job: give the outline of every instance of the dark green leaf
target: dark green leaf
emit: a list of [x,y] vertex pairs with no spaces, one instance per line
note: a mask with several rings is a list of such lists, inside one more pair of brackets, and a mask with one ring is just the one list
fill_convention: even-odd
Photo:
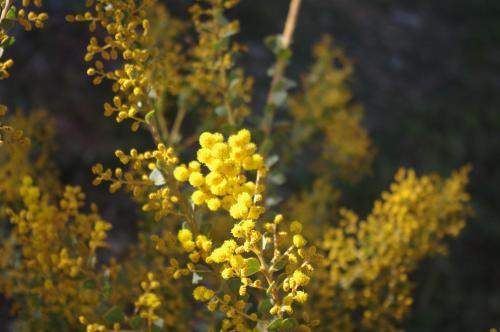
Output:
[[200,231],[202,234],[209,235],[211,231],[212,227],[212,225],[211,223],[207,223],[205,222],[206,223],[201,223],[200,227]]
[[112,324],[122,321],[124,317],[122,310],[118,307],[116,306],[112,306],[103,316],[103,318],[107,323]]
[[269,299],[265,299],[260,302],[258,308],[258,312],[262,315],[270,314],[269,313],[269,311],[272,307],[273,306],[270,300]]
[[142,327],[143,323],[143,319],[137,315],[130,320],[130,327],[135,330],[139,330]]
[[279,318],[278,318],[274,320],[267,326],[268,331],[274,331],[281,327],[283,320]]
[[237,130],[236,126],[229,124],[223,124],[221,128],[223,134],[228,135],[230,135],[234,134]]
[[96,281],[91,279],[90,279],[83,281],[83,288],[88,289],[95,289],[96,287]]
[[298,325],[297,321],[293,318],[287,318],[282,321],[282,328],[286,331],[293,331]]
[[287,261],[286,259],[282,259],[280,260],[274,265],[274,269],[275,271],[279,271],[283,269],[286,265]]

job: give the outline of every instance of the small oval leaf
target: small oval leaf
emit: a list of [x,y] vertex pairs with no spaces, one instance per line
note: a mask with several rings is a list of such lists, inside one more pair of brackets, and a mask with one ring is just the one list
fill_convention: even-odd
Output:
[[281,327],[282,325],[283,320],[279,318],[277,318],[270,323],[267,328],[268,331],[274,331]]
[[246,260],[246,267],[244,272],[244,276],[248,277],[260,271],[260,262],[254,257],[253,257]]

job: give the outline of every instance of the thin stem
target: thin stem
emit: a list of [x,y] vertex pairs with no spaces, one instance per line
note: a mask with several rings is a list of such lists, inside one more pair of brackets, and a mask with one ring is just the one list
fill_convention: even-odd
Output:
[[7,0],[5,1],[5,5],[2,9],[0,16],[0,23],[5,19],[7,15],[9,10],[13,3],[13,0]]
[[[270,137],[272,129],[272,124],[274,116],[274,107],[270,106],[271,105],[272,96],[278,83],[283,79],[285,70],[288,63],[287,59],[278,59],[274,66],[274,72],[266,102],[266,108],[270,107],[269,118],[263,124],[263,129],[267,139]],[[292,41],[302,0],[291,0],[286,22],[281,38],[282,48],[285,49],[289,49]]]
[[160,133],[161,138],[165,141],[169,140],[167,122],[165,118],[164,111],[165,113],[165,96],[161,96],[158,101],[156,106],[157,108],[157,112],[155,112],[155,118],[158,124],[158,129]]
[[[232,107],[231,103],[227,100],[226,94],[228,90],[228,84],[226,68],[224,62],[224,54],[222,51],[218,51],[216,56],[219,57],[217,61],[221,64],[219,70],[219,77],[221,84],[222,89],[219,91],[223,100],[224,107],[226,108],[227,120],[230,125],[234,125],[235,121]],[[213,6],[212,11],[212,16],[214,20],[212,22],[215,35],[219,36],[220,34],[221,27],[218,20],[215,19],[217,17],[217,8]]]
[[282,40],[284,49],[285,48],[289,48],[290,44],[291,44],[294,32],[296,25],[298,15],[301,3],[301,0],[292,0],[290,6],[286,23],[285,24],[285,28],[283,34],[283,38]]
[[157,145],[163,142],[160,135],[159,132],[155,126],[151,125],[149,126],[150,132],[155,143]]
[[171,130],[170,133],[168,142],[170,147],[171,146],[172,146],[179,135],[180,129],[183,121],[187,112],[187,108],[183,105],[178,111]]
[[[235,121],[234,117],[231,103],[228,100],[225,95],[223,97],[224,101],[224,105],[226,109],[228,123],[231,125],[235,125]],[[228,90],[227,75],[224,65],[222,65],[220,73],[221,78],[223,87],[224,87],[224,90]]]
[[[260,263],[261,267],[261,271],[265,278],[267,283],[267,286],[270,287],[274,281],[273,279],[272,272],[268,267],[264,258],[259,248],[254,247],[253,249],[252,247],[252,252],[256,255]],[[279,302],[278,296],[276,291],[276,287],[274,287],[271,292],[272,304],[277,305]],[[278,316],[281,317],[281,312],[278,312]]]

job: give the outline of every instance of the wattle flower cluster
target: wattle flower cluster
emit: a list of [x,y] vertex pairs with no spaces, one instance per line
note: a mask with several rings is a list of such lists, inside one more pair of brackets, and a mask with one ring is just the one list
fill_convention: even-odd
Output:
[[[206,204],[211,211],[216,211],[220,208],[227,210],[234,219],[245,219],[256,220],[264,211],[264,207],[256,205],[262,198],[261,194],[265,188],[258,181],[267,174],[262,155],[256,153],[256,145],[251,142],[251,135],[248,130],[244,129],[233,135],[225,142],[222,133],[202,133],[199,139],[201,147],[197,153],[197,161],[192,161],[187,165],[182,165],[175,168],[174,173],[175,179],[181,182],[188,182],[197,189],[191,195],[192,202],[196,205]],[[248,171],[257,171],[255,182],[248,180],[244,173]],[[203,174],[202,165],[208,169],[208,174]]]

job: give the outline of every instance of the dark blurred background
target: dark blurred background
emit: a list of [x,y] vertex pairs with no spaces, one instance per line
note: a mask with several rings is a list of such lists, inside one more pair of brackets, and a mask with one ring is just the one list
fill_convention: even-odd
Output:
[[[343,47],[357,67],[351,84],[356,97],[366,108],[365,124],[378,150],[372,176],[364,180],[345,195],[343,203],[365,214],[382,190],[386,189],[399,166],[415,167],[420,173],[435,172],[444,175],[466,163],[474,165],[470,188],[473,198],[474,214],[461,236],[450,244],[450,256],[431,259],[424,263],[414,277],[418,285],[413,315],[404,325],[407,331],[485,331],[500,325],[500,178],[500,0],[430,0],[408,1],[384,0],[304,0],[294,44],[294,59],[288,75],[297,80],[311,62],[311,47],[325,33],[332,34],[337,46]],[[85,74],[85,65],[82,59],[89,34],[83,25],[65,23],[64,16],[81,9],[79,1],[45,0],[50,19],[44,30],[27,33],[19,31],[16,43],[8,52],[17,61],[10,80],[0,82],[0,101],[23,111],[44,107],[56,118],[59,152],[56,156],[65,183],[83,185],[92,200],[98,202],[105,217],[116,222],[112,237],[115,243],[127,243],[132,239],[134,219],[130,213],[125,196],[109,195],[103,187],[91,188],[90,166],[96,162],[111,163],[113,150],[143,145],[148,141],[139,135],[131,135],[127,126],[117,126],[113,121],[102,116],[102,105],[110,89],[93,87]],[[242,5],[230,14],[241,19],[242,31],[238,38],[250,48],[243,60],[249,73],[256,78],[255,104],[261,103],[268,85],[266,71],[274,58],[263,45],[264,36],[281,32],[288,6],[287,0],[242,0]],[[175,13],[186,16],[185,9],[191,1],[171,0],[169,4]],[[116,247],[115,252],[122,253],[124,248]]]

